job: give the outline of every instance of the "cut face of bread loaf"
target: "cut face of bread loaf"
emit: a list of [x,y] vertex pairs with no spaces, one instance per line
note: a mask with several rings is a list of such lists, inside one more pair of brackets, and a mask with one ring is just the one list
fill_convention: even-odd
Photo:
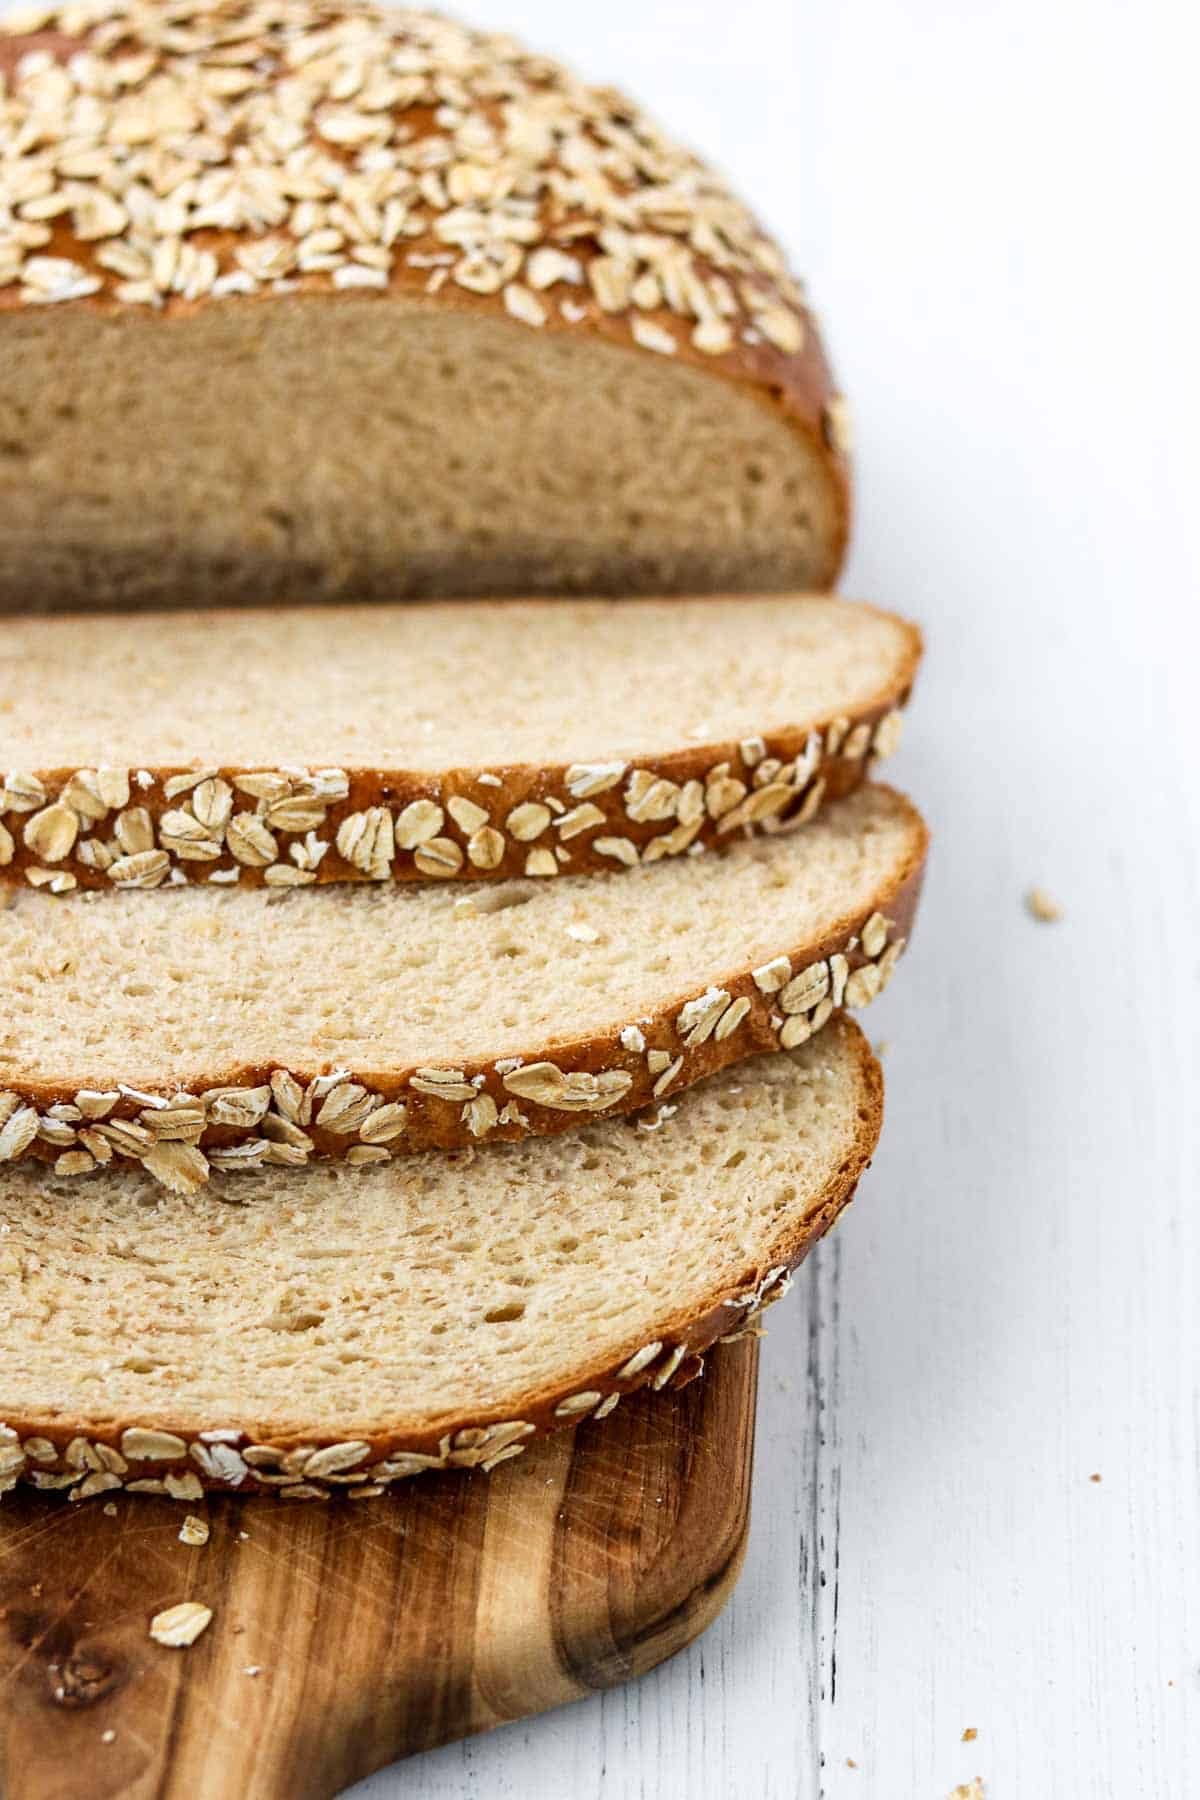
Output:
[[190,888],[180,894],[111,892],[56,901],[18,890],[0,913],[0,981],[7,1003],[0,1035],[0,1161],[42,1155],[65,1173],[87,1174],[115,1158],[134,1157],[172,1188],[192,1188],[209,1170],[304,1164],[312,1153],[381,1162],[396,1152],[563,1131],[589,1116],[671,1102],[688,1084],[752,1052],[797,1046],[842,1005],[865,1005],[888,979],[912,924],[927,836],[919,814],[893,791],[868,783],[796,833],[608,877],[480,886],[468,893],[441,885],[336,886],[271,897],[236,889]]
[[0,624],[0,877],[64,892],[76,887],[154,887],[185,883],[290,886],[344,880],[550,877],[634,865],[809,817],[823,799],[849,791],[894,744],[921,650],[918,631],[894,616],[834,598],[773,596],[674,600],[477,602],[357,607],[21,618]]
[[592,87],[513,43],[410,10],[302,0],[196,5],[183,20],[152,0],[82,0],[0,21],[0,604],[18,607],[564,591],[617,593],[830,586],[842,559],[849,515],[845,415],[802,292],[776,246],[718,177],[612,90]]
[[630,1390],[689,1378],[712,1340],[742,1331],[849,1199],[879,1137],[882,1091],[879,1070],[859,1030],[841,1018],[800,1051],[755,1059],[689,1090],[667,1122],[606,1120],[554,1141],[499,1145],[468,1160],[429,1155],[358,1173],[328,1162],[293,1177],[269,1169],[241,1182],[225,1176],[189,1198],[168,1196],[139,1174],[70,1184],[33,1165],[0,1173],[0,1312],[6,1335],[0,1367],[0,1492],[21,1477],[81,1499],[120,1488],[196,1498],[202,1486],[273,1487],[286,1498],[369,1492],[424,1468],[490,1466],[519,1453],[533,1433],[605,1414]]

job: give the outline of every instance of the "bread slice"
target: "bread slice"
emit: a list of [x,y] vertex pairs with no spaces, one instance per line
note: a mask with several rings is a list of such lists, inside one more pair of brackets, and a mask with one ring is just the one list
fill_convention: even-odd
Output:
[[645,862],[811,814],[822,798],[848,791],[894,743],[921,651],[918,630],[891,615],[835,598],[813,597],[484,603],[298,609],[16,619],[0,624],[0,664],[15,672],[0,718],[0,876],[64,890],[189,882],[294,885],[333,880],[549,877]]
[[752,1052],[799,1044],[840,1005],[863,1005],[886,983],[911,927],[927,836],[919,814],[893,791],[868,783],[795,834],[608,877],[482,886],[465,896],[441,885],[340,886],[265,898],[256,892],[193,887],[182,893],[103,893],[53,904],[21,890],[0,914],[0,982],[7,1004],[0,1030],[0,1161],[30,1154],[54,1159],[61,1173],[88,1173],[115,1157],[135,1157],[172,1188],[193,1187],[209,1169],[304,1163],[313,1152],[368,1163],[405,1151],[567,1130],[585,1115],[637,1110]]
[[29,1167],[0,1174],[0,1320],[0,1490],[22,1477],[80,1498],[121,1488],[196,1498],[202,1486],[273,1487],[287,1498],[377,1494],[385,1483],[429,1467],[492,1465],[520,1453],[533,1433],[608,1413],[629,1390],[690,1378],[713,1340],[743,1331],[849,1199],[879,1137],[881,1074],[860,1031],[840,1017],[802,1050],[755,1059],[689,1090],[668,1122],[603,1121],[551,1142],[500,1145],[467,1159],[428,1155],[359,1173],[328,1163],[291,1177],[270,1169],[245,1182],[222,1178],[186,1200],[165,1196],[143,1177],[106,1175],[74,1184]]
[[13,607],[530,592],[651,592],[831,586],[844,553],[849,509],[846,419],[804,295],[778,248],[720,178],[611,89],[592,87],[512,41],[409,10],[316,0],[201,0],[182,21],[152,0],[85,0],[0,18],[0,160],[14,212],[0,212],[0,603]]

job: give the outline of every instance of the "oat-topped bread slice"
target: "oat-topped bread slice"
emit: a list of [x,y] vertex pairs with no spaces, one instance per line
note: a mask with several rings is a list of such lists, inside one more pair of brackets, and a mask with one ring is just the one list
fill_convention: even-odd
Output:
[[619,593],[830,586],[842,559],[848,518],[847,423],[804,294],[777,247],[720,178],[610,88],[594,87],[515,43],[422,12],[322,0],[200,0],[182,10],[153,0],[78,0],[0,19],[0,605],[126,604],[550,591]]
[[849,1199],[878,1139],[882,1097],[879,1070],[858,1028],[840,1018],[800,1051],[757,1058],[688,1090],[668,1121],[595,1121],[569,1137],[496,1146],[469,1161],[429,1154],[358,1173],[328,1162],[294,1176],[269,1169],[239,1180],[225,1175],[189,1197],[165,1195],[143,1176],[102,1173],[89,1182],[65,1182],[34,1166],[0,1172],[0,1315],[5,1327],[0,1373],[0,1491],[20,1477],[82,1498],[123,1487],[190,1498],[204,1485],[273,1486],[287,1498],[364,1491],[428,1467],[491,1465],[519,1453],[532,1433],[609,1412],[626,1391],[690,1378],[712,1340],[742,1331]]
[[551,877],[594,869],[618,869],[812,814],[822,798],[848,791],[894,742],[921,650],[917,629],[887,613],[834,598],[772,596],[675,600],[475,602],[309,609],[18,618],[0,629],[0,877],[65,891],[77,886],[154,887],[171,881],[295,885],[332,880]]
[[217,1168],[304,1163],[314,1151],[371,1163],[401,1151],[566,1130],[588,1114],[629,1111],[674,1098],[693,1081],[752,1052],[799,1044],[839,1006],[865,1004],[888,979],[911,925],[926,842],[925,826],[907,800],[868,783],[795,833],[609,876],[481,885],[468,892],[439,884],[342,885],[274,895],[224,888],[69,896],[57,902],[17,889],[0,913],[0,1161],[40,1154],[66,1173],[86,1174],[115,1157],[136,1157],[169,1186],[189,1187]]

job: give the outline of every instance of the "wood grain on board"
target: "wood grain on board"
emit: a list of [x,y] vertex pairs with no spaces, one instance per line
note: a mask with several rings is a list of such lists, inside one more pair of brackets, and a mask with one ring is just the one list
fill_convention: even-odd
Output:
[[[30,1492],[7,1494],[0,1510],[0,1794],[7,1800],[274,1800],[322,1800],[389,1761],[583,1696],[642,1673],[693,1640],[715,1617],[738,1579],[748,1522],[758,1344],[748,1341],[716,1350],[704,1378],[679,1392],[638,1395],[604,1422],[551,1436],[488,1476],[456,1472],[420,1478],[373,1502],[317,1504],[217,1497],[191,1508],[158,1499],[76,1505]],[[165,1649],[148,1636],[152,1614],[186,1599],[212,1607],[213,1623],[191,1648]],[[186,1547],[177,1536],[187,1510],[206,1513],[212,1532],[204,1547]]]

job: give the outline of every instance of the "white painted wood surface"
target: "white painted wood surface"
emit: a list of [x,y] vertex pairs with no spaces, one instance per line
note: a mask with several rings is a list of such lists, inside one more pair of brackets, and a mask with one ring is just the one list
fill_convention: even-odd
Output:
[[[410,1763],[355,1790],[365,1800],[561,1800],[938,1800],[977,1775],[993,1800],[1186,1800],[1200,1792],[1200,1490],[1196,1312],[1200,1283],[1200,927],[1197,512],[1196,35],[1183,2],[787,0],[606,0],[601,8],[475,0],[472,10],[639,92],[754,193],[812,281],[858,421],[861,508],[848,588],[910,611],[928,628],[929,661],[897,775],[926,806],[938,837],[918,945],[870,1026],[888,1045],[889,1114],[884,1147],[852,1213],[772,1318],[764,1365],[755,1520],[745,1577],[726,1615],[692,1651],[633,1687]],[[1021,902],[1034,881],[1061,898],[1061,924],[1033,923]]]

